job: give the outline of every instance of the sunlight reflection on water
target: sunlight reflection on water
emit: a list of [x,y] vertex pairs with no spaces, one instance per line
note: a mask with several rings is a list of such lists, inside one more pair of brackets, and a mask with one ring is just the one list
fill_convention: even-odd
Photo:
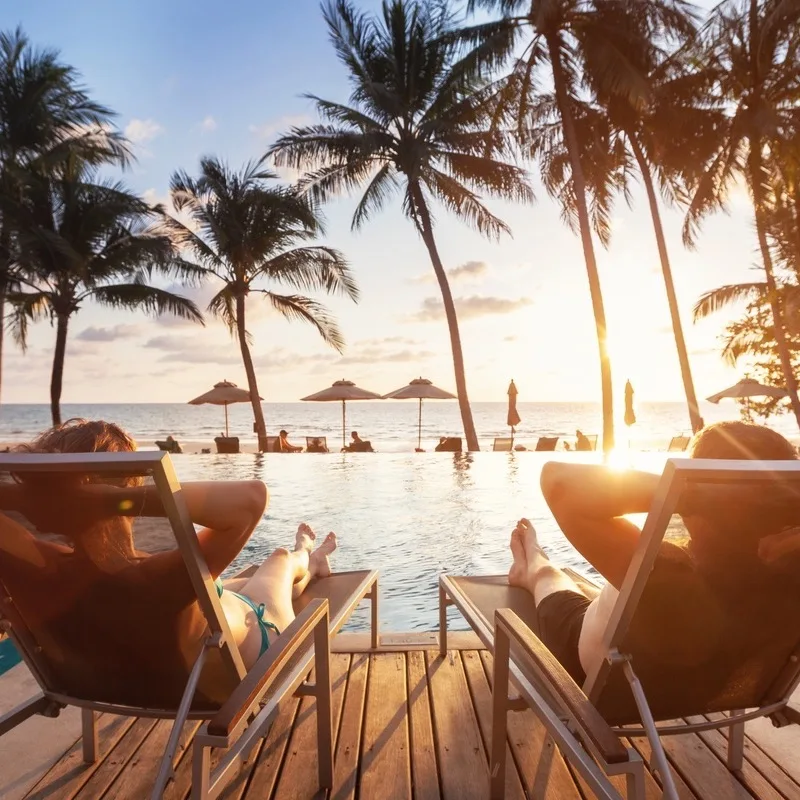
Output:
[[[554,454],[512,453],[459,454],[312,454],[256,456],[179,456],[173,460],[180,480],[229,480],[258,478],[268,484],[271,500],[264,519],[232,568],[264,559],[275,547],[292,545],[297,523],[305,520],[320,534],[334,529],[339,535],[339,548],[333,559],[334,570],[375,568],[380,570],[381,629],[394,631],[433,630],[437,627],[437,584],[440,573],[475,574],[505,573],[509,567],[508,538],[517,519],[525,515],[535,523],[544,547],[557,563],[568,565],[586,574],[596,574],[568,543],[558,529],[539,491],[539,475],[543,464]],[[667,455],[652,453],[631,453],[630,466],[660,472]],[[564,460],[599,461],[597,454],[558,454]],[[364,628],[369,616],[367,607],[355,617],[349,628]],[[465,628],[463,620],[454,613],[452,619],[456,628]]]

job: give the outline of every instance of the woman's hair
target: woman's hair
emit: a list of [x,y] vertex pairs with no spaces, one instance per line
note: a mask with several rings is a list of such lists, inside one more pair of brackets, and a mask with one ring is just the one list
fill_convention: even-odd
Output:
[[[17,447],[16,452],[47,454],[66,453],[93,453],[108,452],[112,453],[131,452],[136,450],[135,441],[118,425],[100,420],[91,421],[80,418],[72,418],[43,432],[31,442]],[[89,477],[89,482],[99,482],[128,487],[141,485],[142,479],[136,476],[124,476],[116,480],[105,476],[102,480]]]

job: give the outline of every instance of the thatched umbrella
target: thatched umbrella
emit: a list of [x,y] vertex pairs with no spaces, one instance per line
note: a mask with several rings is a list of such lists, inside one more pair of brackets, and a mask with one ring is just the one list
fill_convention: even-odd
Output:
[[419,399],[418,434],[418,449],[421,449],[421,436],[422,402],[425,399],[456,399],[456,395],[434,386],[430,380],[421,377],[411,381],[409,384],[398,389],[383,396],[386,399]]
[[788,392],[785,388],[768,386],[760,383],[756,380],[751,378],[743,378],[735,384],[707,398],[707,401],[717,404],[722,399],[726,398],[741,399],[745,399],[745,406],[749,411],[749,398],[754,397],[765,397],[780,398],[788,396]]
[[[244,389],[240,388],[234,383],[225,380],[214,385],[213,389],[200,396],[189,401],[189,404],[196,405],[206,404],[221,405],[225,407],[225,436],[228,437],[228,405],[236,403],[251,402],[251,397],[250,392]],[[258,400],[264,400],[260,396]]]
[[358,387],[351,381],[342,379],[337,381],[329,387],[321,391],[300,399],[303,401],[324,402],[342,401],[342,447],[346,445],[346,401],[351,400],[361,400],[382,399],[381,395]]

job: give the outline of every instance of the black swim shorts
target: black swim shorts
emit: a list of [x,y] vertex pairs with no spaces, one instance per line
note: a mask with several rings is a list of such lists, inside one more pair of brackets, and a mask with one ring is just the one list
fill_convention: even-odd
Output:
[[580,687],[585,680],[586,676],[579,659],[579,639],[584,617],[591,602],[584,594],[568,590],[562,590],[546,596],[537,607],[537,613],[539,624],[539,637],[542,641],[573,678]]

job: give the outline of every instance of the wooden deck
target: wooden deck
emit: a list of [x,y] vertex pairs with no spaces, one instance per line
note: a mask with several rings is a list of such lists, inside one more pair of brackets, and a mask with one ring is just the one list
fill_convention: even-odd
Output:
[[[486,798],[488,790],[487,746],[489,742],[491,706],[490,697],[491,654],[477,650],[452,650],[442,659],[435,650],[332,654],[333,708],[336,737],[336,784],[331,796],[337,800],[379,798],[451,799]],[[169,731],[169,723],[107,716],[99,720],[101,760],[89,767],[81,762],[80,742],[52,767],[25,797],[38,800],[111,800],[148,797]],[[745,748],[746,765],[741,775],[731,775],[724,765],[725,734],[716,732],[667,738],[668,755],[676,771],[681,798],[793,800],[800,797],[800,785],[761,748],[749,739]],[[282,800],[318,797],[313,698],[289,699],[281,709],[269,733],[223,796],[232,800],[276,798]],[[513,800],[528,798],[583,798],[591,796],[545,735],[530,709],[509,715],[507,797]],[[187,798],[190,785],[190,753],[184,752],[174,781],[168,786],[167,798]],[[655,780],[649,776],[648,797],[660,795]],[[649,754],[645,740],[636,744],[646,762]]]

